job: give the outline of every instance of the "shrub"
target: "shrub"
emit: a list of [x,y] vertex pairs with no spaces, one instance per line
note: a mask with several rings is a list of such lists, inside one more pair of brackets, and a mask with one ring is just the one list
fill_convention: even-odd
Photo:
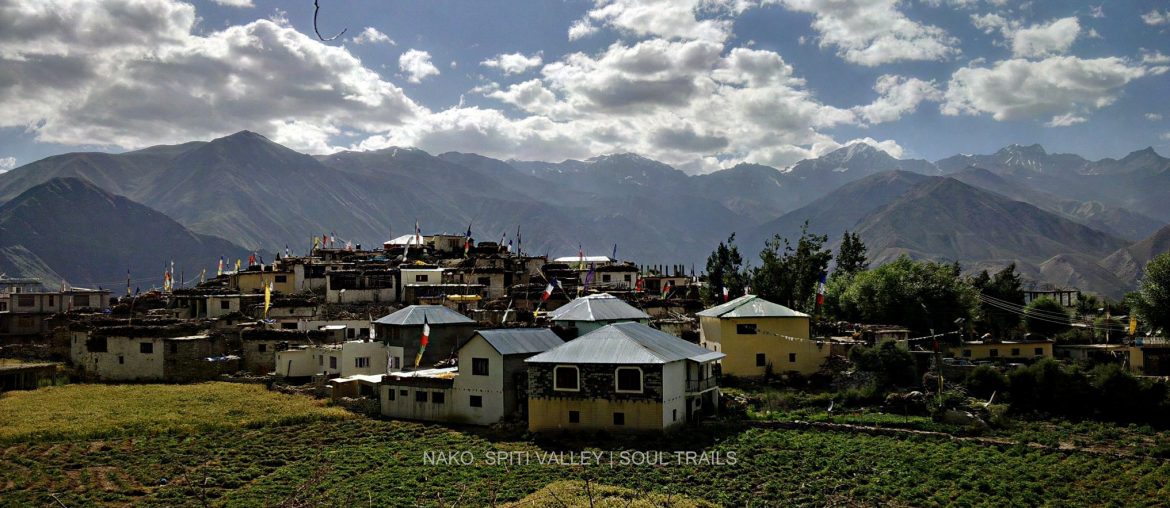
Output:
[[1008,378],[998,370],[988,366],[979,366],[970,372],[965,383],[968,392],[973,396],[986,399],[994,393],[998,393],[1000,396],[1004,395],[1008,387]]

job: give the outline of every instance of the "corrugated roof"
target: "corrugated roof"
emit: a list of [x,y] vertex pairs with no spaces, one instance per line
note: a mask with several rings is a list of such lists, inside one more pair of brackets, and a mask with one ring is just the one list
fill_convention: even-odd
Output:
[[418,237],[417,239],[415,234],[410,234],[406,235],[403,235],[384,242],[384,244],[395,245],[419,245]]
[[697,313],[701,317],[739,318],[760,317],[809,317],[809,315],[793,310],[784,306],[767,301],[755,295],[745,295],[728,302]]
[[481,330],[477,331],[494,349],[502,355],[537,353],[543,352],[563,344],[563,340],[549,329],[545,328],[514,328],[510,329],[503,329]]
[[[613,259],[607,256],[584,256],[583,260],[587,263],[593,262],[594,263],[606,263],[614,261]],[[582,256],[566,256],[564,257],[559,257],[554,259],[553,262],[558,263],[578,263],[582,261]]]
[[427,322],[432,325],[475,323],[475,321],[446,307],[439,305],[412,305],[378,319],[375,323],[388,325],[409,326],[422,325],[425,317]]
[[608,321],[628,319],[649,319],[650,315],[607,293],[602,293],[575,299],[562,307],[550,312],[550,319],[554,321]]
[[711,351],[640,323],[626,322],[606,326],[525,360],[532,363],[609,364],[663,364],[685,359],[701,362],[711,361],[724,357],[723,353]]

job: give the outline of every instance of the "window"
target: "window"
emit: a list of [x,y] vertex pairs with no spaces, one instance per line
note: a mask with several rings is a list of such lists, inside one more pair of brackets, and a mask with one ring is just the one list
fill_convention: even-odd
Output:
[[347,338],[351,338],[349,339],[355,338],[356,330],[352,328],[346,328],[346,334]]
[[1043,348],[1042,348],[1039,347],[1034,349],[1034,355],[1037,356],[1043,356]]
[[19,307],[31,307],[35,306],[35,295],[25,295],[21,294],[23,295],[18,296],[16,306]]
[[968,349],[963,349],[962,352],[962,356],[965,357],[971,357],[972,355],[972,350]]
[[330,356],[330,366],[329,364],[330,369],[337,369],[337,357],[333,356]]
[[319,366],[323,366],[324,358],[324,356],[322,355],[318,355],[317,357]]
[[54,295],[49,295],[48,297],[48,301],[47,305],[51,307],[55,305],[55,299]]
[[1012,348],[1011,353],[1012,357],[1016,357],[1020,356],[1020,348]]
[[568,411],[568,419],[569,423],[580,423],[580,415],[579,411]]
[[489,364],[487,358],[472,358],[472,375],[483,376],[489,375]]
[[73,295],[73,306],[79,308],[90,307],[90,295]]
[[267,344],[261,343],[262,344],[258,344],[258,348],[257,350],[262,353],[267,352]]
[[607,274],[603,274],[602,277],[602,282],[611,282],[611,275]]
[[395,370],[401,368],[401,361],[400,357],[390,356],[388,359],[388,370]]
[[616,426],[623,426],[625,423],[625,417],[624,413],[620,412],[614,412],[613,415],[613,424]]
[[399,390],[399,395],[404,397],[408,395],[408,390],[404,389],[400,389],[402,390]]
[[395,400],[396,391],[393,389],[388,389],[387,392],[387,400],[391,400],[391,401]]
[[87,340],[86,347],[87,351],[92,352],[102,352],[100,353],[108,352],[108,345],[106,337],[95,337]]
[[636,367],[618,367],[615,372],[616,383],[615,388],[617,392],[642,393],[642,372],[640,368]]
[[482,396],[476,395],[471,395],[469,402],[470,407],[482,407]]
[[415,401],[418,402],[427,402],[427,392],[423,391],[416,391],[415,394]]
[[445,392],[432,392],[432,403],[437,404],[445,404]]
[[478,277],[477,282],[480,285],[487,287],[487,286],[491,286],[491,278],[489,277]]
[[989,352],[989,356],[994,358],[999,356],[999,350],[997,349],[991,349]]
[[368,327],[362,327],[364,328],[360,328],[360,335],[363,336],[369,336],[370,330]]
[[672,409],[672,421],[677,421],[677,409]]
[[757,324],[736,324],[736,333],[741,335],[748,334],[757,334]]
[[287,281],[287,275],[275,275],[274,279],[276,284],[277,283],[286,283]]
[[228,300],[220,300],[220,309],[223,310],[230,310],[231,306],[230,305],[230,301]]
[[280,328],[282,329],[295,330],[297,327],[297,323],[295,322],[282,322]]
[[756,367],[762,367],[766,366],[766,355],[763,353],[756,353]]
[[170,342],[169,347],[169,352],[172,354],[176,354],[178,351],[178,343],[176,342]]
[[554,368],[554,389],[561,391],[579,391],[579,372],[577,367],[573,366],[558,366]]
[[153,354],[153,342],[141,342],[140,345],[140,354]]
[[124,364],[124,356],[120,355],[118,357],[119,364]]
[[370,357],[356,357],[355,360],[355,368],[368,368],[370,365]]
[[418,282],[427,282],[428,280],[428,275],[426,274],[417,274],[415,277],[415,281]]
[[627,274],[625,275],[624,276],[624,281],[628,283],[631,282],[632,278],[631,275]]
[[795,353],[789,353],[788,358],[790,363],[796,363],[797,359],[797,354]]

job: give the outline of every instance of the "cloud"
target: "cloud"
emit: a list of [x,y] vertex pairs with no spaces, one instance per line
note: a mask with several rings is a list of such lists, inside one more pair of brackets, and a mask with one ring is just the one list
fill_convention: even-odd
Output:
[[1046,126],[1051,127],[1062,127],[1074,125],[1086,122],[1088,118],[1072,113],[1055,116],[1052,119],[1045,123]]
[[66,0],[27,2],[0,0],[0,64],[5,78],[0,80],[0,126],[30,129],[38,141],[75,145],[99,145],[129,148],[215,137],[249,127],[297,149],[320,149],[327,144],[328,134],[342,127],[357,134],[386,131],[423,111],[397,87],[381,79],[343,48],[325,45],[289,27],[265,19],[195,36],[196,15],[191,5],[167,0],[113,0],[101,3]]
[[1144,48],[1140,49],[1141,57],[1141,63],[1149,65],[1161,65],[1170,64],[1170,56],[1164,54],[1157,50],[1151,51]]
[[640,37],[653,36],[669,39],[696,40],[723,42],[731,35],[732,19],[699,19],[699,11],[703,10],[707,14],[721,14],[717,8],[719,3],[703,0],[596,0],[594,8],[587,12],[584,18],[574,23],[569,32],[570,41],[592,34],[596,29],[594,22]]
[[412,83],[419,83],[428,77],[432,76],[439,75],[440,71],[435,67],[431,61],[431,56],[428,52],[414,49],[410,49],[404,53],[399,57],[399,69],[406,74],[407,80]]
[[821,47],[835,47],[839,56],[849,62],[871,67],[899,61],[934,61],[945,60],[959,53],[959,41],[940,28],[919,23],[910,19],[898,9],[899,0],[774,0],[789,9],[814,14],[812,26],[819,34]]
[[17,161],[15,157],[8,156],[10,157],[0,157],[0,173],[6,172],[15,168]]
[[373,44],[380,43],[386,43],[392,46],[396,46],[396,42],[387,35],[372,27],[366,27],[363,31],[356,36],[351,38],[352,42],[359,45],[367,43]]
[[1148,75],[1150,71],[1120,58],[1083,59],[1069,56],[1059,56],[1037,61],[1014,59],[997,62],[993,67],[965,67],[954,72],[948,84],[941,110],[944,115],[975,114],[989,113],[999,121],[1042,118],[1050,118],[1049,124],[1055,126],[1079,123],[1086,113],[1108,106],[1115,101],[1123,86],[1135,79]]
[[1141,15],[1141,19],[1148,25],[1154,26],[1170,24],[1170,11],[1160,11],[1156,9],[1152,9],[1151,11],[1145,14]]
[[914,112],[922,101],[932,101],[936,102],[942,100],[942,94],[933,81],[926,81],[916,78],[908,78],[892,75],[880,76],[874,86],[874,90],[879,93],[879,98],[869,105],[856,107],[852,110],[869,123],[879,123],[895,121],[901,118],[905,114]]
[[240,8],[250,8],[254,7],[252,0],[212,0],[217,4],[223,6],[233,7]]
[[1005,39],[1007,44],[1012,50],[1013,56],[1017,58],[1038,58],[1067,52],[1080,34],[1081,27],[1076,17],[1069,17],[1053,20],[1045,24],[1035,24],[1025,27],[1018,21],[1007,19],[998,14],[971,15],[972,23],[978,28],[989,34],[999,31]]
[[499,54],[492,58],[487,59],[481,62],[480,65],[501,70],[506,75],[522,73],[532,68],[539,67],[542,63],[542,53],[539,52],[530,56],[517,52],[508,54]]
[[1161,114],[1157,113],[1147,113],[1144,115],[1147,120],[1152,121],[1158,121],[1162,120],[1163,116]]
[[1090,6],[1090,17],[1097,19],[1101,19],[1106,17],[1103,10],[1103,5],[1098,5],[1096,6]]

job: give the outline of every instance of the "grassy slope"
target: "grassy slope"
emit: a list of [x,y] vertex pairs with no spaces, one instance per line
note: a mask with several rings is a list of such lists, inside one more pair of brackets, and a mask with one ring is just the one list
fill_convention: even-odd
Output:
[[[831,432],[706,428],[668,437],[582,437],[575,442],[525,441],[431,425],[363,419],[312,419],[318,408],[302,399],[302,421],[291,425],[199,425],[220,420],[213,409],[185,417],[199,432],[144,433],[130,425],[123,437],[101,439],[76,437],[34,438],[0,447],[0,505],[51,505],[53,492],[68,506],[103,504],[168,505],[219,505],[242,506],[277,505],[285,501],[337,505],[398,505],[431,504],[480,506],[495,502],[518,501],[556,481],[590,478],[593,483],[670,496],[682,495],[726,505],[984,505],[1155,505],[1170,497],[1170,462],[1147,458],[1121,458],[1010,447],[1001,448],[935,439],[858,435]],[[488,451],[580,450],[583,442],[602,449],[736,451],[740,461],[736,466],[603,466],[583,467],[529,465],[448,467],[423,464],[423,452],[439,450],[470,451],[482,458]],[[167,408],[147,392],[168,387],[132,386],[121,396],[139,399],[142,412],[165,413]],[[92,396],[74,410],[80,412],[112,401]],[[206,385],[173,388],[203,389]]]

